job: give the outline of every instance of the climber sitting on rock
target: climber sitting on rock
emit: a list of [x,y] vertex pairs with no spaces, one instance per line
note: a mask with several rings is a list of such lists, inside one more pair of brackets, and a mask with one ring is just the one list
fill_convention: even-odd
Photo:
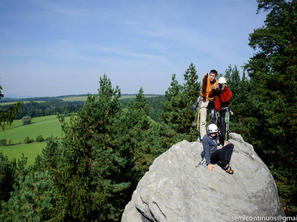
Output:
[[220,149],[217,148],[217,141],[218,129],[216,125],[214,124],[210,124],[207,129],[208,129],[208,134],[205,135],[202,140],[203,145],[203,149],[202,156],[205,160],[209,171],[212,171],[214,167],[213,164],[217,164],[222,168],[229,174],[233,174],[234,171],[231,168],[229,164],[231,157],[233,151],[234,145],[230,143]]

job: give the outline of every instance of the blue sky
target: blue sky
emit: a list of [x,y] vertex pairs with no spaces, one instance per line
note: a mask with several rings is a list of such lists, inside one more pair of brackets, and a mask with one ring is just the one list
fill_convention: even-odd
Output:
[[23,97],[52,96],[75,94],[96,93],[99,86],[99,78],[105,73],[111,80],[114,86],[118,85],[123,93],[137,93],[141,86],[145,93],[164,94],[170,84],[172,74],[175,73],[179,82],[183,82],[183,74],[192,61],[196,67],[200,80],[204,73],[214,68],[223,73],[229,64],[240,66],[247,62],[254,52],[248,45],[248,35],[255,29],[264,25],[265,13],[256,14],[257,6],[256,0],[214,0],[210,1],[200,0],[114,0],[107,1],[93,0],[0,0],[0,83],[6,96],[19,96]]

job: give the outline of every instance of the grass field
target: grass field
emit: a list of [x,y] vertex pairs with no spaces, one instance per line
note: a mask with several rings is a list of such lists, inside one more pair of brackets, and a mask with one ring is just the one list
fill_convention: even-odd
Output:
[[57,115],[52,115],[48,116],[32,118],[32,124],[26,125],[22,125],[22,121],[20,120],[16,120],[12,123],[11,127],[7,128],[4,132],[2,131],[0,135],[0,139],[6,139],[10,138],[12,144],[20,143],[24,143],[24,138],[27,136],[31,139],[35,140],[37,136],[42,135],[44,139],[48,137],[54,136],[55,137],[60,137],[62,134],[62,130],[60,126],[60,124],[56,116]]
[[[17,160],[21,158],[23,152],[27,158],[28,156],[28,164],[34,163],[35,157],[42,152],[42,149],[46,146],[46,142],[35,142],[27,144],[24,144],[24,139],[27,135],[31,139],[35,140],[37,136],[42,135],[44,139],[51,136],[56,137],[62,137],[62,130],[59,122],[56,115],[47,116],[32,118],[32,124],[26,125],[22,125],[22,120],[15,120],[10,127],[5,130],[0,132],[0,139],[6,139],[10,138],[13,145],[7,146],[0,146],[0,150],[5,156],[6,154],[11,161],[14,157]],[[70,118],[68,117],[66,120]],[[22,144],[15,144],[20,143]]]
[[66,102],[80,102],[80,101],[84,102],[86,101],[88,96],[73,96],[69,97],[63,97],[59,98]]
[[38,154],[41,154],[42,150],[46,145],[46,142],[39,142],[41,143],[33,142],[35,143],[26,144],[22,144],[7,146],[0,146],[0,152],[1,152],[5,155],[7,155],[9,160],[15,159],[19,160],[21,157],[23,152],[26,158],[28,158],[27,163],[28,165],[32,165],[34,163],[35,159]]
[[[9,127],[4,131],[0,131],[0,139],[10,139],[12,145],[8,146],[0,146],[0,151],[10,159],[16,158],[17,160],[21,158],[23,152],[27,158],[28,156],[28,164],[34,163],[35,157],[42,152],[42,149],[46,146],[46,142],[40,142],[42,143],[35,142],[27,144],[24,144],[24,138],[28,136],[30,139],[35,141],[37,136],[41,135],[45,139],[52,136],[55,137],[62,137],[62,130],[59,122],[55,114],[48,116],[32,118],[32,124],[27,125],[23,125],[21,120],[15,120],[10,127]],[[58,98],[66,101],[86,101],[87,96],[83,95],[79,96],[67,96]],[[135,98],[137,95],[124,95],[119,99]],[[8,104],[12,104],[15,102],[9,102],[5,103],[0,103],[0,105]],[[153,97],[153,95],[148,95],[145,97]],[[38,102],[46,102],[44,101],[35,101]],[[26,103],[27,101],[22,102]],[[70,118],[68,117],[66,120]]]

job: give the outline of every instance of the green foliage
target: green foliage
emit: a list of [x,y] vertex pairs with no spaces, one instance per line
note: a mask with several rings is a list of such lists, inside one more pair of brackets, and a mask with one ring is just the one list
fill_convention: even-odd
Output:
[[241,78],[238,70],[236,66],[232,67],[231,65],[226,69],[224,77],[227,79],[227,84],[232,93],[232,98],[230,103],[230,107],[234,114],[230,119],[230,131],[238,133],[244,135],[245,139],[252,143],[254,142],[250,136],[249,130],[250,125],[257,122],[252,111],[251,105],[253,98],[250,93],[251,89],[250,86],[250,82],[246,78],[244,72]]
[[32,140],[31,140],[27,135],[24,139],[24,144],[32,143],[34,141]]
[[83,108],[76,116],[72,116],[69,123],[64,122],[61,117],[63,131],[65,135],[62,142],[63,152],[61,164],[57,169],[51,168],[50,173],[54,179],[57,203],[56,210],[57,220],[78,221],[118,221],[121,215],[125,202],[121,197],[130,184],[129,182],[122,179],[121,174],[125,167],[126,162],[125,153],[116,146],[113,142],[114,139],[112,134],[116,116],[120,109],[119,100],[121,91],[117,88],[113,90],[110,80],[104,75],[100,80],[100,86],[98,94],[93,96],[89,95],[87,100]]
[[192,123],[195,117],[193,112],[191,108],[193,104],[199,96],[200,90],[200,85],[198,82],[198,76],[194,65],[190,64],[184,75],[185,83],[182,85],[179,84],[174,75],[172,77],[171,85],[165,93],[165,96],[167,100],[164,104],[163,108],[162,119],[163,122],[176,132],[176,142],[182,139],[186,139],[190,141],[196,140],[197,136],[196,133],[192,127]]
[[[11,106],[6,110],[0,112],[0,126],[2,129],[3,130],[12,123],[15,117],[19,111],[20,109],[21,103],[18,102],[12,106]],[[2,93],[2,88],[0,85],[0,100],[4,95]]]
[[0,205],[2,201],[8,201],[8,200],[10,197],[10,192],[13,191],[13,184],[15,183],[16,165],[15,161],[9,161],[7,157],[5,156],[0,152]]
[[6,141],[6,145],[11,145],[11,139],[9,137]]
[[38,142],[43,142],[44,140],[43,136],[42,135],[38,135],[40,136],[37,136],[35,141]]
[[253,99],[251,100],[247,117],[253,120],[249,124],[249,139],[254,141],[256,150],[269,166],[277,182],[282,202],[287,214],[296,214],[297,198],[296,160],[297,156],[297,152],[295,148],[297,143],[297,107],[296,103],[297,99],[297,43],[296,39],[297,27],[297,2],[294,0],[290,1],[280,0],[258,0],[258,10],[264,9],[268,13],[263,27],[255,30],[250,36],[250,46],[257,50],[257,53],[251,58],[246,66],[250,79],[251,95]]
[[22,119],[22,121],[23,125],[27,125],[32,123],[32,119],[31,116],[24,116]]
[[45,171],[43,172],[37,171],[27,175],[24,180],[20,176],[17,187],[15,185],[15,192],[13,192],[11,197],[8,202],[4,203],[2,206],[2,213],[0,216],[0,220],[4,222],[25,221],[45,221],[51,218],[53,210],[53,205],[52,182],[47,172]]
[[148,169],[154,159],[168,148],[163,146],[160,142],[160,131],[159,124],[150,118],[149,114],[151,109],[146,98],[144,96],[142,88],[141,88],[136,96],[136,101],[131,101],[127,108],[122,110],[119,114],[115,123],[114,132],[115,138],[115,143],[119,145],[121,150],[127,154],[127,165],[124,174],[131,182],[131,188],[128,197],[131,196],[132,192],[135,188],[139,180]]
[[5,146],[6,144],[6,139],[0,139],[0,144],[1,146]]

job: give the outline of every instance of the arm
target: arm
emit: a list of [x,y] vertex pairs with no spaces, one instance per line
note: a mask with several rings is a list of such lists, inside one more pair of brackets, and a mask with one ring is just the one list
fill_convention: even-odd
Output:
[[217,87],[215,87],[209,92],[208,97],[211,98],[217,96],[219,93],[219,91],[217,91]]
[[208,73],[206,73],[203,78],[202,83],[202,96],[206,97],[204,96],[206,96],[206,91],[207,83]]
[[209,142],[207,138],[207,136],[204,136],[203,140],[202,140],[205,157],[207,166],[209,163],[210,165],[210,153]]

